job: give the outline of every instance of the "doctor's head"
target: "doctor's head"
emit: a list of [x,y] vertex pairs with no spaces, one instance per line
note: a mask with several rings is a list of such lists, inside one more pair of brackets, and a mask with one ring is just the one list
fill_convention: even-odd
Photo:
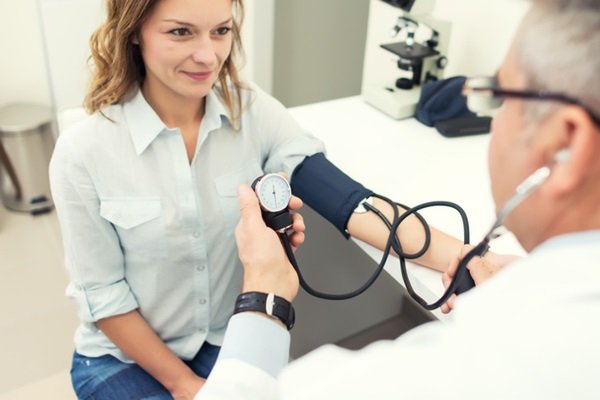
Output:
[[[535,0],[520,26],[509,51],[499,70],[495,84],[497,89],[514,92],[497,98],[503,102],[493,119],[489,158],[489,165],[493,194],[497,210],[506,203],[518,184],[537,169],[545,165],[552,166],[551,176],[507,218],[506,224],[528,251],[545,240],[560,233],[600,228],[600,14],[597,0]],[[556,154],[566,148],[570,157],[557,163]]]
[[240,33],[243,10],[243,0],[106,0],[107,19],[89,39],[94,68],[91,84],[84,104],[88,112],[96,112],[109,105],[119,103],[133,86],[139,85],[157,95],[201,101],[216,83],[233,119],[239,111],[239,97],[234,101],[230,85],[239,89],[241,85],[236,65],[242,53]]

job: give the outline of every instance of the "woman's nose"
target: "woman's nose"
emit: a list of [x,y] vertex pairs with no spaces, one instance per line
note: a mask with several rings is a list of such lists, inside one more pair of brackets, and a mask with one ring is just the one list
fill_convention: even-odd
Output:
[[193,61],[197,63],[209,65],[214,65],[217,61],[214,45],[210,37],[202,37],[194,42],[194,47],[193,51],[192,56]]

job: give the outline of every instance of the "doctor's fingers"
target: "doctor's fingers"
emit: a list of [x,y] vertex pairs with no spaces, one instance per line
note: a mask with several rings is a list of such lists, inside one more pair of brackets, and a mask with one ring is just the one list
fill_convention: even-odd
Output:
[[290,200],[289,207],[290,210],[296,210],[300,209],[303,205],[303,201],[298,197],[293,195],[292,196]]
[[454,303],[455,303],[457,297],[456,294],[452,294],[451,296],[446,303],[441,306],[440,309],[442,312],[442,313],[446,314],[452,311],[454,307]]
[[305,240],[305,236],[304,233],[301,233],[293,232],[289,237],[290,244],[292,245],[292,250],[295,252],[299,246],[303,244]]
[[297,248],[304,243],[305,237],[304,230],[305,232],[305,226],[303,218],[300,214],[295,213],[291,215],[293,220],[292,226],[292,230],[288,231],[288,238],[292,247],[293,251],[295,252]]
[[304,220],[302,215],[298,213],[293,213],[292,216],[292,229],[296,232],[300,233],[305,231],[305,225]]

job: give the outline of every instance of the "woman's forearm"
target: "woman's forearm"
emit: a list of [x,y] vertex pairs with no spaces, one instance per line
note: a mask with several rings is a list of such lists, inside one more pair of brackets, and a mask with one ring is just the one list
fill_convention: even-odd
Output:
[[[431,234],[431,243],[426,253],[419,258],[410,261],[440,271],[445,271],[449,263],[461,250],[463,242],[454,237],[436,229],[430,226]],[[355,213],[351,216],[347,226],[348,231],[352,236],[377,248],[384,250],[390,232],[377,215],[372,212]],[[401,223],[397,230],[397,233],[405,253],[414,253],[422,248],[425,238],[425,232],[421,223],[415,216],[411,215]],[[380,199],[374,198],[373,205],[378,209],[391,221],[393,217],[393,211],[390,205]],[[403,209],[398,209],[401,214]]]
[[138,311],[134,310],[125,314],[110,317],[97,321],[97,325],[103,332],[117,347],[131,358],[142,368],[157,380],[172,393],[185,381],[198,379],[192,370],[168,348],[147,323]]

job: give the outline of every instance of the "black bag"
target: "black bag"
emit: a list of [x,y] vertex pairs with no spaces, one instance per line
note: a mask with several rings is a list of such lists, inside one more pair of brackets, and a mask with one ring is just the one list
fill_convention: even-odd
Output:
[[446,79],[427,83],[422,86],[419,101],[416,108],[415,118],[422,123],[428,126],[433,126],[438,122],[461,117],[474,117],[477,115],[468,110],[465,99],[461,92],[466,77],[462,76],[457,76]]

